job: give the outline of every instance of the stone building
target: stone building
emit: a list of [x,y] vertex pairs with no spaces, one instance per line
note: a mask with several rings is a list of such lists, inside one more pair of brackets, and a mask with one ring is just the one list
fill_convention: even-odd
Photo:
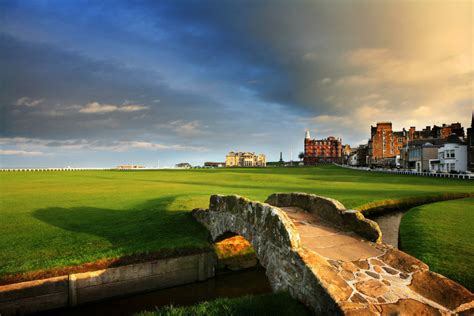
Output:
[[236,152],[230,151],[226,156],[225,167],[266,167],[266,158],[264,154],[258,154],[258,155],[253,152]]
[[325,139],[311,139],[310,136],[309,131],[306,131],[304,143],[304,156],[303,160],[305,165],[315,165],[319,163],[344,163],[344,154],[343,150],[342,139],[331,136]]
[[[378,122],[375,127],[371,125],[371,139],[369,143],[370,149],[370,163],[373,165],[395,165],[396,159],[400,154],[400,149],[407,143],[410,134],[404,130],[400,132],[394,132],[392,129],[392,122]],[[413,131],[411,127],[410,132]]]

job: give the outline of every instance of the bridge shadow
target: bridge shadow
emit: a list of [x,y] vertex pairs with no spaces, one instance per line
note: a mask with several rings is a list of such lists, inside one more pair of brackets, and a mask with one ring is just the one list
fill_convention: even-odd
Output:
[[37,219],[67,232],[57,233],[49,242],[48,251],[56,252],[43,259],[48,260],[53,258],[67,265],[94,261],[105,257],[112,258],[118,258],[125,255],[145,254],[149,257],[152,252],[159,252],[158,258],[209,247],[208,234],[205,228],[195,221],[189,211],[180,209],[174,211],[170,206],[178,195],[173,195],[147,201],[130,209],[112,209],[83,206],[67,208],[57,207],[44,208],[34,211],[33,216]]

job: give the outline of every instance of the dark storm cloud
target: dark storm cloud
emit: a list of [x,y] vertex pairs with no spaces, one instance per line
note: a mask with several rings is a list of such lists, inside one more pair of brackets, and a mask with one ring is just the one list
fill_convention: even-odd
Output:
[[[142,69],[131,69],[118,64],[91,60],[75,53],[61,50],[50,45],[25,43],[4,35],[0,39],[0,65],[2,69],[0,80],[5,83],[0,96],[3,122],[1,129],[2,136],[13,136],[59,138],[88,137],[94,136],[107,137],[121,133],[122,137],[129,137],[142,133],[153,125],[181,119],[185,112],[188,119],[196,120],[219,114],[218,104],[210,98],[180,91],[173,90],[161,83],[158,74]],[[122,111],[93,112],[84,110],[91,102],[100,102],[104,104],[118,104],[117,108]],[[22,98],[32,98],[44,100],[38,105],[31,107],[19,105],[17,101]],[[139,109],[135,112],[133,106]]]

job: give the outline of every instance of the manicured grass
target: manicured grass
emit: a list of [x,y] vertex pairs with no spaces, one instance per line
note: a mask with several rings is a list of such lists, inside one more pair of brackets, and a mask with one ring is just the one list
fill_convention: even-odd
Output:
[[256,296],[246,296],[238,298],[223,298],[201,303],[196,305],[184,307],[178,307],[168,306],[153,312],[143,312],[136,315],[138,316],[210,316],[255,315],[269,316],[280,315],[310,315],[309,311],[300,303],[292,298],[289,294],[285,293],[272,294]]
[[400,238],[402,250],[420,259],[429,265],[431,270],[446,276],[462,284],[472,291],[474,290],[474,197],[465,199],[440,202],[416,207],[407,212],[402,219],[400,227]]
[[262,201],[271,193],[299,191],[318,194],[338,199],[349,208],[355,208],[374,201],[415,196],[422,197],[433,194],[461,192],[474,192],[472,184],[462,180],[427,178],[369,172],[345,169],[334,166],[322,166],[311,168],[287,168],[135,171],[5,172],[0,173],[0,276],[17,273],[76,265],[105,258],[118,258],[126,255],[176,249],[209,247],[206,230],[193,220],[189,211],[197,207],[207,208],[210,194],[237,194]]

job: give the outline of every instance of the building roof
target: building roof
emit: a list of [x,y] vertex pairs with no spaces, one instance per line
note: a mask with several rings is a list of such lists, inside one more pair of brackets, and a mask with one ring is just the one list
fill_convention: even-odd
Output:
[[452,133],[446,140],[446,143],[451,143],[464,144],[464,140],[463,142],[456,134]]
[[436,145],[440,146],[445,144],[447,141],[446,139],[432,138],[430,139],[416,139],[408,142],[408,146],[412,146],[417,147],[422,146],[426,146],[427,143],[429,143],[432,145]]

